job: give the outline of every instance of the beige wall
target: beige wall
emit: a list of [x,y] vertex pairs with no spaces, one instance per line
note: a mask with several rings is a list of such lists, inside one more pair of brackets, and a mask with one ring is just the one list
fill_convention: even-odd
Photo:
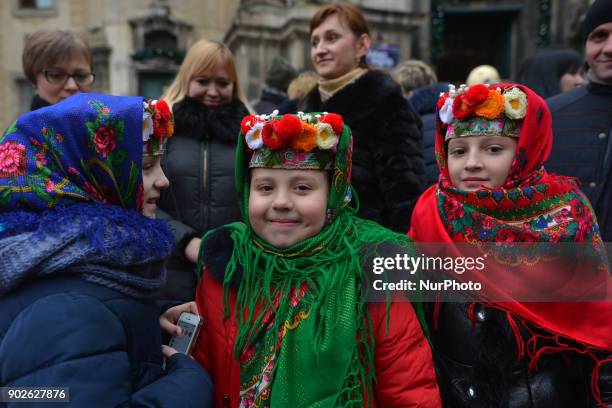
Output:
[[[1,0],[0,5],[0,127],[3,129],[20,114],[17,81],[24,79],[21,66],[21,56],[25,35],[42,28],[59,29],[70,29],[83,35],[93,44],[104,42],[111,48],[109,67],[109,88],[107,92],[120,95],[130,94],[135,88],[133,77],[132,61],[130,55],[134,52],[133,47],[132,30],[128,21],[145,13],[152,3],[161,3],[154,0],[53,0],[53,11],[41,13],[20,13],[17,7],[18,0]],[[188,41],[189,45],[201,38],[221,40],[241,0],[168,0],[164,2],[170,6],[172,18],[192,26],[193,30]]]

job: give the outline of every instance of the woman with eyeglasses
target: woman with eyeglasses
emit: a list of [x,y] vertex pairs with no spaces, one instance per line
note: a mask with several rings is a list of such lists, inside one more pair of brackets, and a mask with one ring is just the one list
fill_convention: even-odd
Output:
[[60,30],[39,30],[27,36],[22,56],[22,64],[24,73],[29,82],[33,85],[36,91],[30,109],[34,110],[54,104],[78,92],[90,92],[95,78],[91,50],[85,41],[73,32]]

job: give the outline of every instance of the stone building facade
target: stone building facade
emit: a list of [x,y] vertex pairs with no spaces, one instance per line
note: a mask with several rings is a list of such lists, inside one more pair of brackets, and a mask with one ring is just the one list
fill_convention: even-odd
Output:
[[[257,98],[273,56],[279,54],[286,57],[298,70],[311,69],[309,45],[309,20],[317,8],[329,2],[318,0],[2,0],[0,6],[0,124],[3,128],[28,109],[33,92],[31,85],[26,82],[21,67],[21,53],[26,35],[41,28],[71,29],[87,39],[93,49],[96,91],[122,95],[142,94],[149,97],[157,97],[173,77],[186,50],[201,37],[223,41],[235,52],[240,79],[249,99]],[[581,51],[583,42],[578,31],[590,0],[349,0],[362,8],[368,20],[374,45],[371,59],[389,68],[406,58],[418,58],[434,64],[442,80],[463,81],[470,67],[483,63],[496,64],[504,78],[511,78],[524,58],[541,47],[555,44],[572,46]]]
[[[245,91],[250,98],[256,97],[273,56],[279,54],[285,57],[299,70],[311,69],[309,38],[309,22],[318,7],[328,2],[296,0],[242,0],[237,13],[226,33],[225,42],[235,54],[239,61],[249,61],[244,64],[239,64],[239,75],[244,84]],[[395,60],[401,60],[413,56],[419,56],[426,52],[428,27],[428,2],[415,0],[362,0],[354,1],[364,12],[370,27],[373,43],[378,46],[383,44],[392,48]]]
[[88,41],[93,51],[96,80],[94,84],[96,91],[120,95],[144,94],[150,97],[158,97],[163,88],[174,75],[186,50],[201,37],[222,41],[239,4],[239,0],[38,0],[2,0],[0,4],[0,123],[3,129],[20,114],[28,110],[33,93],[32,86],[26,81],[22,71],[21,57],[25,36],[39,29],[67,29],[77,32]]
[[[409,58],[422,59],[434,66],[442,81],[464,82],[472,67],[482,64],[490,64],[498,67],[503,78],[510,79],[515,75],[521,62],[540,47],[555,45],[572,46],[581,52],[583,43],[579,33],[580,25],[591,0],[353,0],[364,12],[370,26],[373,45],[383,50],[392,48],[394,63]],[[311,69],[308,40],[309,20],[317,8],[328,2],[313,0],[242,0],[238,11],[225,36],[225,41],[241,60],[249,61],[240,65],[240,77],[250,98],[256,97],[272,56],[278,54],[285,56],[298,70]]]

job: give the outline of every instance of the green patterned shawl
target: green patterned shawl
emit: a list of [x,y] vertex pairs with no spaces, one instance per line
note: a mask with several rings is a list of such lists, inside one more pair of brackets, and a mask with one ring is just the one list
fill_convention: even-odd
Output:
[[273,247],[255,235],[248,221],[248,205],[250,184],[249,159],[243,136],[239,137],[236,166],[236,183],[245,223],[234,223],[221,228],[229,228],[234,245],[224,280],[224,296],[225,314],[229,314],[229,283],[238,271],[242,273],[238,290],[235,318],[239,328],[234,351],[241,364],[241,406],[302,407],[360,407],[370,405],[375,380],[374,357],[375,346],[370,318],[361,291],[368,277],[362,274],[362,263],[373,255],[381,243],[396,245],[408,253],[413,253],[412,243],[406,236],[390,231],[373,222],[356,217],[357,201],[350,183],[352,146],[351,131],[345,125],[337,147],[328,199],[328,222],[318,234],[285,249]]

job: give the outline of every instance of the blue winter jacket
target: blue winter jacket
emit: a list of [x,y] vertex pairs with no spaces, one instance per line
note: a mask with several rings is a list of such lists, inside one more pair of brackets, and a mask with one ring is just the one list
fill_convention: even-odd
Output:
[[612,87],[592,83],[590,84],[555,96],[546,100],[552,114],[553,134],[553,145],[551,154],[545,165],[547,171],[561,175],[578,177],[581,183],[580,187],[590,201],[595,211],[602,237],[606,241],[612,241]]
[[415,89],[412,94],[408,99],[417,112],[421,116],[422,124],[423,142],[424,150],[426,187],[437,184],[439,176],[439,170],[435,154],[436,112],[436,105],[441,93],[448,91],[448,87],[449,83],[443,82]]
[[[198,363],[186,356],[178,353],[167,360],[166,369],[162,369],[161,333],[158,321],[160,308],[152,301],[134,299],[109,288],[87,282],[77,277],[61,276],[38,279],[0,298],[0,385],[6,387],[68,387],[70,404],[59,404],[63,406],[86,407],[211,407],[212,386],[209,376]],[[23,407],[23,402],[8,406]]]

